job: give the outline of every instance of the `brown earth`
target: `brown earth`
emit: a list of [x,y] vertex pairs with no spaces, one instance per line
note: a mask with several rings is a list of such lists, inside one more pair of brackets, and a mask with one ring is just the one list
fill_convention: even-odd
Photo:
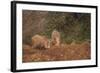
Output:
[[63,45],[56,47],[58,46],[52,46],[51,48],[47,49],[39,49],[33,48],[35,49],[31,48],[31,46],[27,45],[23,45],[23,62],[34,62],[49,61],[63,61],[67,60],[65,61],[72,60],[82,60],[91,59],[91,50],[90,43],[84,42],[80,44],[73,43],[71,44],[61,44]]

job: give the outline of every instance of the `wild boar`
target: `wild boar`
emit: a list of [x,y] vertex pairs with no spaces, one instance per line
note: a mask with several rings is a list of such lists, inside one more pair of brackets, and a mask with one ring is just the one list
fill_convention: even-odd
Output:
[[56,30],[55,29],[52,33],[51,38],[51,45],[54,46],[60,46],[60,33]]
[[42,49],[46,49],[50,48],[50,42],[48,38],[44,36],[38,35],[36,35],[32,37],[32,48]]

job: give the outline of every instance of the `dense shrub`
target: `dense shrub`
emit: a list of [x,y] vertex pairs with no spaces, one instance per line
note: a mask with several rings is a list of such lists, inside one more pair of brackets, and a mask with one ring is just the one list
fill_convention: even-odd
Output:
[[60,32],[61,36],[62,42],[69,43],[71,43],[73,41],[80,42],[86,40],[90,40],[91,32],[91,22],[90,24],[91,18],[89,13],[79,13],[63,12],[58,12],[42,11],[35,11],[27,10],[23,10],[23,43],[25,43],[30,44],[31,42],[31,37],[36,34],[44,35],[48,37],[49,38],[51,38],[51,34],[54,29],[58,30]]

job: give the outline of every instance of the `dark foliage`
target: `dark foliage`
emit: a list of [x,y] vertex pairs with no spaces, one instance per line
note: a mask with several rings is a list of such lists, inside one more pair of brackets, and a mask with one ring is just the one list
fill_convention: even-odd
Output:
[[58,30],[60,32],[61,36],[62,42],[71,43],[72,41],[79,42],[83,41],[88,40],[90,41],[91,31],[91,22],[90,24],[91,18],[89,13],[80,13],[64,12],[59,12],[43,11],[35,11],[27,10],[23,10],[23,43],[30,44],[31,44],[31,37],[36,34],[44,35],[48,37],[49,39],[51,36],[51,34],[54,29]]

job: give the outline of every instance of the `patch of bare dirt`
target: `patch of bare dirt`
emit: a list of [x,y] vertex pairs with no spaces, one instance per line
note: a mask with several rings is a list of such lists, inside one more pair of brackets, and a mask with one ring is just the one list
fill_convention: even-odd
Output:
[[62,61],[67,60],[65,61],[70,60],[80,60],[91,59],[91,50],[90,43],[86,42],[84,42],[80,44],[73,43],[71,44],[61,44],[63,45],[56,47],[58,46],[52,46],[51,48],[47,49],[40,49],[34,48],[34,50],[31,46],[27,45],[23,45],[23,62],[33,62],[48,61]]

